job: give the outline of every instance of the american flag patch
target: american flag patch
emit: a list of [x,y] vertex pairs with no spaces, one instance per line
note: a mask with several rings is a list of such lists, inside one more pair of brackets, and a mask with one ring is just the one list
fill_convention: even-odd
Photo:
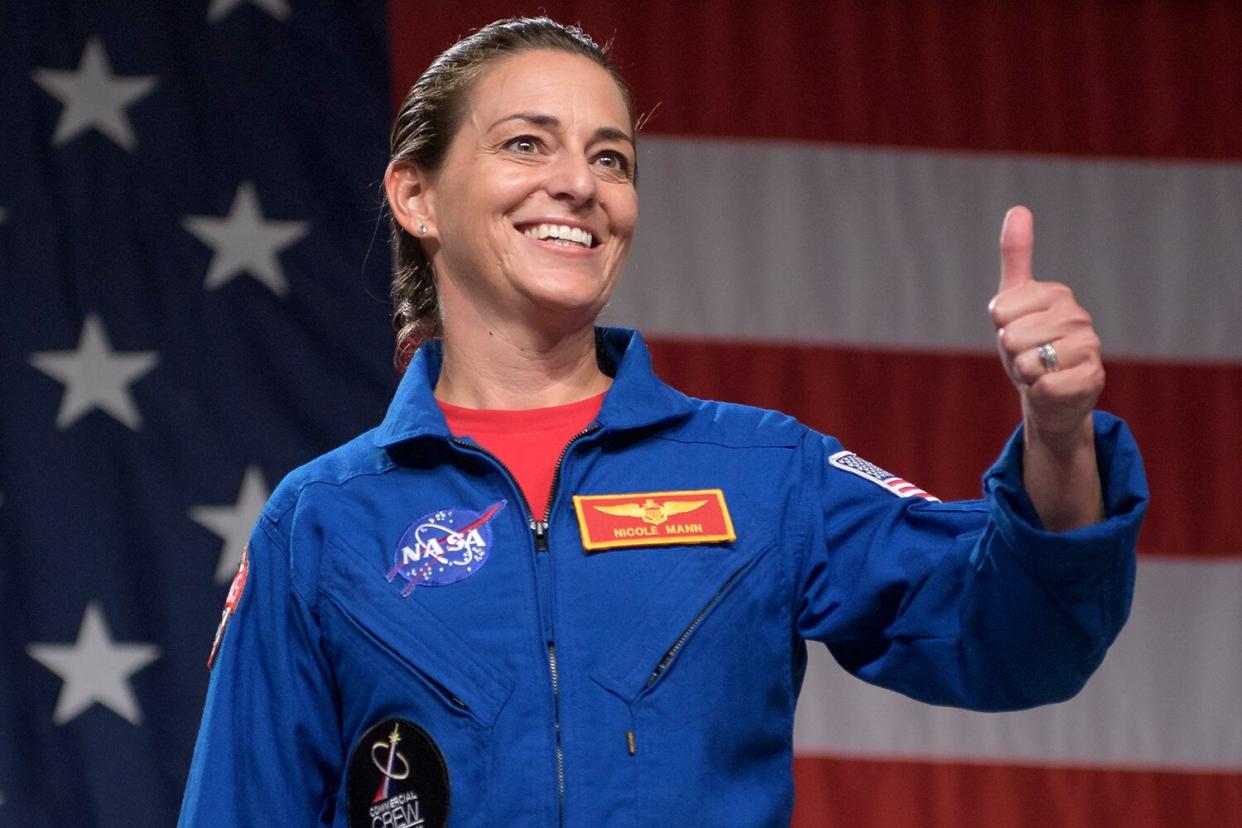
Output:
[[851,451],[843,450],[830,456],[830,464],[839,469],[857,475],[878,485],[901,497],[918,497],[933,502],[941,502],[939,499],[917,486],[863,459]]

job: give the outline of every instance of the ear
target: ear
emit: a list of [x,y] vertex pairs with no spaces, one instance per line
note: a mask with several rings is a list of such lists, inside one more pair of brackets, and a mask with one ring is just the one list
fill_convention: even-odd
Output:
[[435,227],[432,217],[432,195],[427,174],[417,164],[392,162],[387,167],[384,178],[384,185],[389,207],[398,224],[414,238],[424,239],[435,237]]

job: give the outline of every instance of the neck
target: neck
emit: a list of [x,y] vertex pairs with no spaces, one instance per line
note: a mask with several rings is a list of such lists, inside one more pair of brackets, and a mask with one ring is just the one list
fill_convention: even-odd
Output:
[[443,339],[443,362],[435,390],[435,397],[444,402],[470,408],[515,410],[555,406],[575,402],[605,392],[612,380],[599,369],[596,358],[594,328],[590,325],[569,332],[552,335],[527,328],[507,328],[499,326],[466,326],[458,330],[446,318]]

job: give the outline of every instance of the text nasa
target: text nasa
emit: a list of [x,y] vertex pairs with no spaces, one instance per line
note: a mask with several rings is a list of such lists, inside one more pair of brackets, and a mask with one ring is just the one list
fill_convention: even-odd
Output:
[[[486,549],[486,544],[478,529],[473,529],[464,535],[456,532],[450,532],[441,539],[433,537],[425,541],[420,541],[413,547],[406,545],[401,550],[403,568],[428,558],[433,559],[444,565],[463,566],[482,559]],[[450,559],[449,555],[461,557]]]
[[405,792],[396,795],[370,808],[369,813],[372,819],[372,828],[415,828],[423,825],[425,821],[421,816],[417,794],[413,792]]

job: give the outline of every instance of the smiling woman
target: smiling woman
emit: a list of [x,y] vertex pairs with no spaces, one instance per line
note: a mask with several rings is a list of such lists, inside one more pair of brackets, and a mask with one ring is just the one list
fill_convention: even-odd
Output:
[[[404,198],[393,198],[393,188],[407,183],[404,179],[441,170],[460,126],[468,119],[475,119],[474,129],[490,133],[496,128],[512,134],[495,149],[536,156],[547,155],[548,146],[542,139],[550,129],[561,131],[566,127],[553,111],[525,111],[513,100],[494,100],[495,92],[505,93],[504,86],[491,82],[490,94],[480,94],[475,82],[497,64],[536,50],[551,59],[576,57],[591,64],[588,82],[599,84],[598,73],[605,73],[610,82],[600,102],[621,105],[606,114],[613,122],[598,124],[596,138],[624,146],[604,147],[600,165],[614,164],[617,179],[627,179],[632,190],[636,170],[633,117],[628,87],[607,59],[605,51],[580,30],[543,19],[500,21],[458,42],[434,60],[405,97],[391,133],[392,159],[385,182],[393,215],[393,244],[396,267],[393,285],[394,325],[398,330],[398,362],[404,366],[418,342],[441,332],[438,295],[431,257],[417,238],[431,230],[408,227],[412,215],[403,214]],[[480,115],[471,104],[494,108],[500,121],[476,122]],[[566,110],[569,100],[552,98],[558,111]],[[567,62],[570,72],[583,69],[582,63]],[[523,124],[541,135],[523,133]],[[538,88],[529,89],[538,101]]]
[[[512,399],[501,399],[514,377],[513,353],[544,352],[544,366],[564,355],[593,354],[593,323],[616,287],[637,221],[637,196],[634,186],[635,153],[628,102],[610,72],[580,54],[543,48],[526,50],[491,62],[464,98],[454,135],[435,167],[418,163],[397,147],[385,181],[401,252],[402,238],[415,235],[428,263],[419,271],[432,279],[438,301],[420,317],[443,334],[446,358],[436,395],[443,401],[483,408],[523,408],[578,400],[586,373],[595,373],[586,390],[600,394],[609,384],[592,359],[564,364],[565,373],[549,385],[544,368]],[[455,369],[463,362],[471,367],[465,373]]]
[[1002,358],[1023,400],[1024,424],[988,474],[982,500],[946,504],[783,414],[686,397],[658,380],[638,332],[594,326],[623,270],[637,220],[635,121],[626,89],[598,46],[580,30],[540,18],[497,21],[448,48],[415,84],[397,117],[385,187],[393,223],[395,328],[403,377],[384,422],[365,435],[291,473],[259,518],[229,603],[182,813],[183,826],[324,825],[765,826],[789,822],[793,716],[810,640],[825,642],[842,666],[864,679],[928,702],[994,710],[1057,701],[1078,691],[1120,629],[1132,595],[1134,543],[1147,498],[1140,460],[1124,423],[1092,409],[1104,377],[1091,321],[1065,286],[1033,280],[1030,212],[1011,210],[1002,233],[1001,289],[990,306]]

